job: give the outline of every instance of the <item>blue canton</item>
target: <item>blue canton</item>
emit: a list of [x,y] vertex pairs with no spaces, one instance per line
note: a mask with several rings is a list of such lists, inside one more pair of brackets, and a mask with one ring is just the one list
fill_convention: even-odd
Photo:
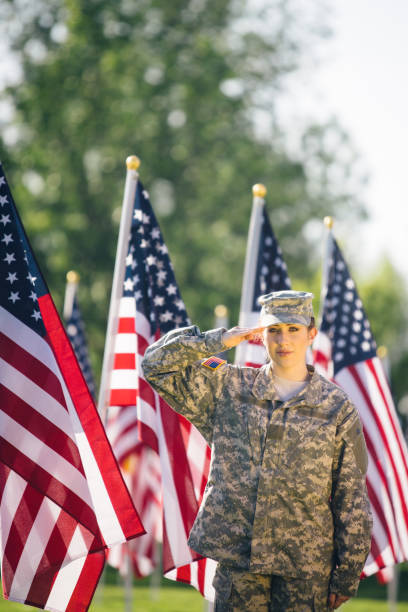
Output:
[[335,240],[331,238],[334,242],[328,266],[327,294],[324,303],[324,310],[320,329],[329,336],[332,346],[332,357],[335,374],[343,368],[366,360],[376,355],[376,345],[362,303],[341,252]]
[[137,187],[128,253],[126,260],[126,265],[123,296],[135,298],[137,312],[142,313],[150,323],[152,336],[158,331],[163,334],[175,328],[189,325],[190,322],[176,282],[171,261],[158,224],[149,200],[148,194],[139,180]]
[[40,335],[45,336],[45,329],[38,304],[38,297],[45,295],[48,291],[37,266],[16,208],[1,163],[0,165],[0,283],[1,287],[0,294],[0,304],[9,312]]
[[76,294],[73,301],[72,312],[70,317],[66,322],[66,328],[67,334],[70,340],[84,377],[91,395],[95,398],[96,393],[96,389],[89,356],[85,331],[85,329]]
[[282,252],[271,226],[265,207],[264,206],[263,211],[261,234],[259,244],[259,250],[257,260],[257,266],[255,279],[253,311],[257,311],[261,308],[257,302],[258,296],[271,292],[286,289],[290,289],[291,285],[286,265],[283,259]]

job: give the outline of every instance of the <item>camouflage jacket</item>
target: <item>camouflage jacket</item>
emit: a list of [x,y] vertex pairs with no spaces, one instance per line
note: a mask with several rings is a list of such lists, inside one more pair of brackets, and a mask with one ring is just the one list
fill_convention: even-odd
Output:
[[345,393],[338,387],[310,369],[310,382],[297,396],[280,403],[273,386],[273,371],[269,364],[261,368],[239,367],[226,363],[214,370],[202,364],[204,359],[226,349],[221,340],[224,328],[201,333],[196,326],[171,331],[148,348],[143,361],[143,370],[148,381],[173,408],[187,417],[204,436],[212,450],[211,467],[202,503],[189,537],[189,545],[202,555],[248,571],[318,580],[331,578],[331,591],[350,596],[355,594],[370,545],[371,519],[365,481],[367,454],[359,416]]

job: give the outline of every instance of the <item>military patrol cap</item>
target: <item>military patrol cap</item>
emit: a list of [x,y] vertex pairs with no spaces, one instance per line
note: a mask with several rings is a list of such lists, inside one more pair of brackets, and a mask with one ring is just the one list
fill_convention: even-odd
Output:
[[308,292],[288,290],[283,290],[270,293],[259,297],[258,302],[262,305],[260,319],[261,325],[268,326],[283,323],[295,323],[309,326],[313,315],[313,309],[312,304],[313,294]]

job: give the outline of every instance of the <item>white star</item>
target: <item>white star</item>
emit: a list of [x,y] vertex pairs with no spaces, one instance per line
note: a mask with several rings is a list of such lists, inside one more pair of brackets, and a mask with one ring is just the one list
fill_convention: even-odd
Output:
[[37,278],[38,277],[33,277],[30,272],[29,272],[28,276],[26,278],[34,285]]
[[124,283],[124,286],[125,290],[130,291],[133,289],[134,283],[132,279],[128,278],[127,278]]
[[272,238],[269,235],[267,238],[266,236],[265,243],[268,247],[269,246],[273,244]]
[[6,253],[6,256],[3,261],[5,261],[9,264],[16,260],[15,259],[14,253]]
[[137,301],[138,300],[142,297],[142,292],[140,290],[136,290],[138,291],[135,291],[134,295],[134,299]]
[[167,287],[166,286],[166,290],[168,294],[169,295],[173,295],[177,294],[177,287],[175,285],[171,284]]
[[134,213],[134,219],[141,221],[142,221],[142,211],[140,210],[135,210]]
[[166,312],[160,315],[160,320],[164,322],[166,322],[170,321],[173,317],[172,313],[167,310],[166,311]]
[[37,321],[40,319],[41,319],[41,315],[39,311],[34,310],[31,316],[32,317]]
[[157,249],[163,254],[167,254],[168,252],[168,250],[165,244],[163,244]]
[[17,280],[17,275],[18,274],[9,272],[9,273],[6,279],[8,281],[12,284]]
[[150,255],[146,258],[146,262],[148,266],[152,266],[156,264],[156,257],[152,256],[154,255]]
[[154,304],[157,306],[162,306],[164,303],[164,297],[160,296],[155,296],[154,300]]
[[157,228],[153,228],[153,230],[151,232],[151,236],[154,241],[160,237],[160,230],[156,227]]
[[146,240],[142,239],[140,245],[141,248],[146,248],[150,246],[150,242]]
[[164,281],[166,279],[167,273],[167,272],[163,270],[158,270],[160,271],[156,274],[158,281]]
[[132,264],[133,262],[133,258],[132,254],[128,254],[125,261],[127,266]]
[[11,292],[11,293],[8,299],[12,301],[14,305],[15,301],[16,301],[20,299],[19,294],[18,292]]
[[185,308],[183,301],[180,299],[176,301],[175,302],[175,306],[180,310],[184,310]]
[[132,278],[135,285],[140,281],[140,278],[138,274],[134,274]]
[[35,292],[31,291],[29,298],[33,300],[34,301],[38,300],[37,299],[37,296]]
[[12,234],[3,234],[2,243],[3,241],[6,245],[6,246],[11,242],[13,242]]
[[0,186],[6,184],[5,177],[1,176],[3,177],[0,177]]
[[8,199],[6,195],[4,196],[0,196],[0,205],[2,206],[7,203],[8,203]]
[[10,217],[9,215],[2,215],[1,219],[0,217],[0,222],[5,226],[6,224],[11,222]]
[[150,221],[150,216],[146,214],[143,214],[143,222],[144,224],[148,224]]
[[149,194],[147,190],[143,190],[143,192],[142,192],[144,197],[147,199],[149,198]]

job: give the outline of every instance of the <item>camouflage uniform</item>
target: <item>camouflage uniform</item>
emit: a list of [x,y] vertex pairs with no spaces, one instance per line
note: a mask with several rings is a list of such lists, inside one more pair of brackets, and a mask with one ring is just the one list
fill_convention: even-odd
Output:
[[343,391],[310,368],[308,385],[296,396],[281,403],[274,389],[272,368],[270,364],[260,368],[240,367],[225,363],[214,369],[205,365],[205,359],[226,349],[222,341],[223,328],[202,333],[196,326],[171,331],[147,349],[143,363],[143,370],[148,381],[173,408],[188,418],[199,430],[210,445],[212,452],[210,472],[202,503],[189,537],[189,545],[202,555],[219,561],[217,595],[229,590],[238,572],[283,577],[318,585],[330,583],[330,591],[347,596],[355,594],[370,545],[371,520],[365,482],[367,455],[361,424],[356,410]]

